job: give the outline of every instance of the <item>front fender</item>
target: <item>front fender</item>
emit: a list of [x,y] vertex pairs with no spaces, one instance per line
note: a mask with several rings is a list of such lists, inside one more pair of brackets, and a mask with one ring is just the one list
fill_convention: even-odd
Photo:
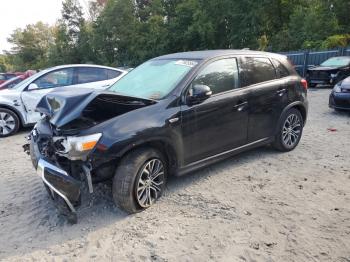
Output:
[[16,113],[19,118],[21,122],[22,126],[27,126],[26,118],[25,114],[23,114],[22,110],[20,105],[18,106],[13,105],[13,103],[7,102],[3,100],[1,100],[0,103],[0,108],[5,108],[10,110]]
[[181,121],[174,123],[170,123],[169,119],[179,117],[180,112],[179,107],[166,108],[158,106],[149,106],[147,108],[136,110],[108,121],[100,125],[90,129],[88,133],[96,133],[103,132],[103,135],[96,149],[91,156],[92,161],[100,163],[109,161],[120,158],[127,152],[142,145],[157,142],[171,147],[177,159],[181,162],[182,150]]

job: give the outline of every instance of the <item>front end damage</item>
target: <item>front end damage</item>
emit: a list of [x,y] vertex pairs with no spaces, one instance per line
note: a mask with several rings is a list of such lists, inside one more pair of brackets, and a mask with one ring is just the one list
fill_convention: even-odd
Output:
[[93,184],[110,178],[113,174],[115,166],[112,156],[103,154],[108,151],[104,145],[101,150],[99,142],[103,135],[103,130],[99,133],[89,133],[90,128],[110,119],[138,108],[153,104],[152,100],[145,100],[106,93],[80,93],[78,99],[70,94],[60,93],[47,95],[38,105],[37,110],[43,114],[42,120],[38,122],[28,137],[28,142],[23,149],[30,155],[33,165],[51,197],[61,213],[65,215],[71,223],[77,223],[77,207],[82,203],[82,195],[93,193]]
[[91,174],[91,168],[88,163],[81,160],[70,160],[60,155],[54,143],[54,137],[41,132],[43,128],[37,128],[45,124],[39,123],[32,131],[28,138],[29,143],[24,146],[26,152],[30,155],[33,165],[46,188],[51,198],[60,212],[61,213],[66,216],[71,223],[77,223],[77,217],[76,208],[81,204],[82,194],[88,189],[89,193],[93,193],[93,188]]

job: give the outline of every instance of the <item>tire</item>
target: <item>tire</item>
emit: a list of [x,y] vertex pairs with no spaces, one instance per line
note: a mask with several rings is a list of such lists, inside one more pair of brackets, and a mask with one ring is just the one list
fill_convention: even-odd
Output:
[[[295,109],[296,108],[292,108],[283,114],[283,115],[279,124],[278,128],[278,132],[272,145],[276,149],[282,152],[287,152],[293,150],[298,144],[301,138],[304,124],[302,116],[299,110]],[[289,126],[292,125],[293,127]]]
[[18,116],[12,111],[8,109],[4,108],[0,108],[0,138],[10,136],[16,133],[17,133],[18,130],[20,126],[20,122]]
[[[130,152],[124,157],[122,159],[118,167],[114,176],[112,188],[113,198],[115,204],[125,211],[130,214],[139,212],[151,206],[162,194],[164,192],[167,174],[167,164],[160,152],[151,148],[141,148]],[[150,173],[148,176],[147,172]],[[158,173],[154,171],[159,171]]]

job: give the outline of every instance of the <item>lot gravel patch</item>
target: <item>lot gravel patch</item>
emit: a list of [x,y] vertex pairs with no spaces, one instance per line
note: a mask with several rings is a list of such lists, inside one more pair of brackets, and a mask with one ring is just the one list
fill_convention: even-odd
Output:
[[71,225],[58,215],[39,178],[35,173],[28,156],[23,153],[22,146],[27,130],[15,136],[0,140],[0,260],[9,261],[163,261],[324,261],[350,262],[350,113],[336,112],[328,108],[329,89],[316,89],[309,92],[310,111],[308,119],[301,142],[295,150],[288,153],[279,153],[268,147],[260,148],[239,155],[184,177],[170,179],[165,196],[153,207],[144,212],[128,216],[113,205],[110,185],[98,185],[96,196],[79,210],[79,224]]

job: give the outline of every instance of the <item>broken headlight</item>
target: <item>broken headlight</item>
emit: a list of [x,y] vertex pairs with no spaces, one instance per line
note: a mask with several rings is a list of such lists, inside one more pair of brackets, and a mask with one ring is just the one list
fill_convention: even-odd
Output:
[[84,160],[91,150],[93,150],[98,142],[102,135],[101,133],[96,133],[98,134],[94,134],[85,136],[70,136],[63,138],[56,138],[55,141],[55,145],[57,150],[59,154],[63,155],[72,160]]

